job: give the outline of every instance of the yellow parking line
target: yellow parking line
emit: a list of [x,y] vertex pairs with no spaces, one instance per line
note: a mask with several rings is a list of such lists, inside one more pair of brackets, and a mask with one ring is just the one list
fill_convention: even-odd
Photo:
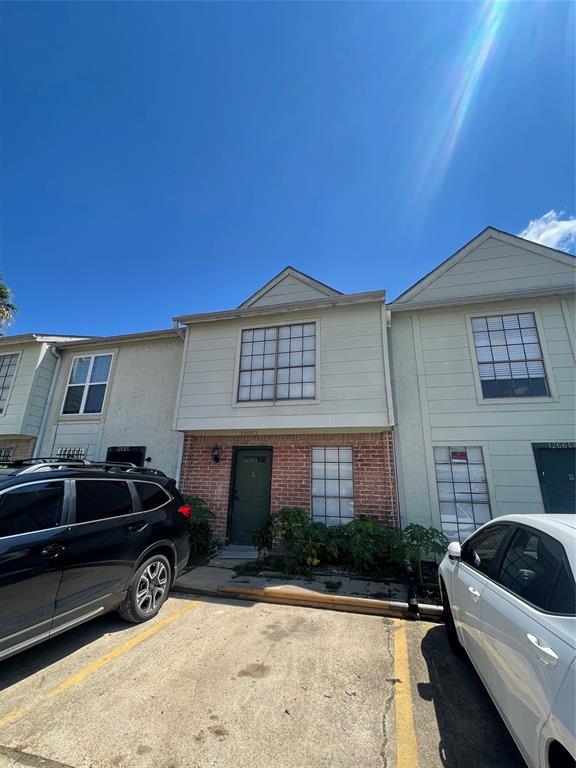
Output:
[[416,736],[414,724],[411,686],[406,633],[406,622],[400,619],[395,619],[394,648],[394,675],[396,679],[395,688],[395,703],[397,768],[418,768],[418,756]]
[[[67,678],[59,685],[50,691],[47,696],[52,698],[58,696],[65,691],[81,682],[92,674],[138,645],[199,605],[200,601],[190,601],[184,607],[151,626],[143,632],[127,641]],[[12,723],[27,714],[32,707],[13,709],[0,717],[0,728]]]

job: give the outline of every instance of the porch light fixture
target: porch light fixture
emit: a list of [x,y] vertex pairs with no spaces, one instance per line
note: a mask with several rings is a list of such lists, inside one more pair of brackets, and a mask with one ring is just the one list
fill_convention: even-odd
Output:
[[219,463],[220,459],[220,448],[218,445],[214,445],[211,452],[213,462],[215,463]]

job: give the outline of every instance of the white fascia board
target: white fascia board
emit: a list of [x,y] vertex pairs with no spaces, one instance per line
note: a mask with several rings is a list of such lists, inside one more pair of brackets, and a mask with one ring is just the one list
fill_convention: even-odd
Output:
[[267,315],[273,315],[318,309],[335,306],[342,306],[374,302],[384,302],[387,293],[383,290],[343,295],[317,300],[313,300],[261,307],[238,309],[216,312],[186,315],[174,317],[174,322],[185,325]]

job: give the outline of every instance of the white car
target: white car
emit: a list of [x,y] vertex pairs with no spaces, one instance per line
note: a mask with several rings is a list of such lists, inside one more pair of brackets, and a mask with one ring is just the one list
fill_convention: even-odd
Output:
[[439,578],[449,639],[456,652],[466,651],[530,768],[573,768],[576,764],[576,584],[576,515],[513,515],[496,518],[480,528],[462,544],[452,542],[439,568]]

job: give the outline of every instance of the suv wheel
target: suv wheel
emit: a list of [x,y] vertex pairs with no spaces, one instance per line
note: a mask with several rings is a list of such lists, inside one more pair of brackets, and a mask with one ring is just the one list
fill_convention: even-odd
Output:
[[443,583],[442,585],[442,599],[444,618],[448,639],[451,647],[454,653],[461,656],[464,652],[464,649],[458,638],[453,616]]
[[159,554],[151,557],[142,564],[135,573],[125,598],[118,610],[122,618],[130,622],[139,623],[154,617],[159,611],[167,597],[171,580],[171,567],[166,557]]

